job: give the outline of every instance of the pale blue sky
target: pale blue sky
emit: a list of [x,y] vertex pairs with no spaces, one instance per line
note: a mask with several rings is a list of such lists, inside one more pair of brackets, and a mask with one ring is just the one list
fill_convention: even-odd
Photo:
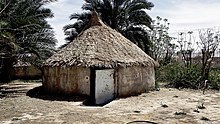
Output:
[[[174,36],[178,36],[177,35],[178,32],[187,31],[191,30],[196,31],[197,29],[206,28],[218,27],[219,29],[220,23],[220,0],[149,0],[149,1],[154,3],[155,6],[153,7],[151,11],[147,11],[150,16],[151,16],[154,20],[156,16],[159,16],[163,18],[167,18],[170,23],[171,23],[170,28],[170,35]],[[51,9],[52,9],[53,12],[55,17],[51,19],[47,19],[52,26],[53,27],[56,34],[56,37],[58,41],[58,46],[59,46],[65,43],[64,37],[65,39],[65,37],[62,29],[64,25],[69,24],[74,22],[70,21],[69,18],[70,14],[77,12],[81,12],[81,6],[83,5],[84,1],[85,0],[58,0],[58,2],[55,2],[46,6]]]

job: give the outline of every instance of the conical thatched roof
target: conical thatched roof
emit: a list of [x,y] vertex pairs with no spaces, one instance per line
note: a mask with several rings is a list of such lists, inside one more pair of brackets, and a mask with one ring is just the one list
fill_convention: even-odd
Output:
[[112,68],[122,66],[124,67],[127,66],[139,65],[144,66],[155,66],[155,61],[141,50],[141,49],[116,31],[105,25],[99,18],[96,12],[93,12],[92,17],[88,26],[79,36],[65,47],[48,59],[44,64],[46,66],[72,66],[77,65],[75,66],[91,67]]

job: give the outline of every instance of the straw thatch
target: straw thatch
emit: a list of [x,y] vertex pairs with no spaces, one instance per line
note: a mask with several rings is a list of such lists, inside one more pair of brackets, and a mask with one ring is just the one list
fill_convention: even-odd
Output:
[[121,66],[124,67],[136,65],[145,66],[155,66],[155,61],[145,53],[137,46],[123,36],[115,30],[112,29],[103,23],[98,17],[96,12],[93,12],[92,17],[89,24],[81,34],[74,40],[65,47],[48,59],[44,64],[46,66],[72,66],[93,67],[108,68],[112,68]]
[[32,65],[28,62],[25,62],[21,60],[18,60],[16,64],[12,66],[15,67],[25,67],[30,66]]

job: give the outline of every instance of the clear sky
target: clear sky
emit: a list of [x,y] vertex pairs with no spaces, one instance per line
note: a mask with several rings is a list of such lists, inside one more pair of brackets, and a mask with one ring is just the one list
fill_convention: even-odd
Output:
[[[209,28],[220,28],[220,0],[148,0],[153,3],[154,3],[155,6],[149,11],[147,11],[150,16],[154,19],[157,16],[168,19],[168,21],[171,25],[170,26],[170,35],[177,37],[178,32],[193,30],[191,31],[197,31],[198,29]],[[82,12],[81,8],[82,4],[83,6],[84,0],[57,0],[59,1],[48,5],[46,6],[49,8],[53,11],[55,17],[51,19],[48,19],[49,22],[54,29],[58,42],[58,46],[59,46],[65,43],[64,37],[65,38],[62,28],[67,24],[73,23],[75,21],[70,21],[69,18],[70,14],[78,12]]]

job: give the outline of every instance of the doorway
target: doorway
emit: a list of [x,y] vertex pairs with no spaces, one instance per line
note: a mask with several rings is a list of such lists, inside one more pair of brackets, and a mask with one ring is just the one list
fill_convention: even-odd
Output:
[[91,81],[90,97],[92,97],[92,100],[95,105],[103,105],[107,103],[112,101],[115,97],[115,91],[114,74],[114,69],[106,69],[104,70],[93,70],[92,73],[92,80],[94,81]]

